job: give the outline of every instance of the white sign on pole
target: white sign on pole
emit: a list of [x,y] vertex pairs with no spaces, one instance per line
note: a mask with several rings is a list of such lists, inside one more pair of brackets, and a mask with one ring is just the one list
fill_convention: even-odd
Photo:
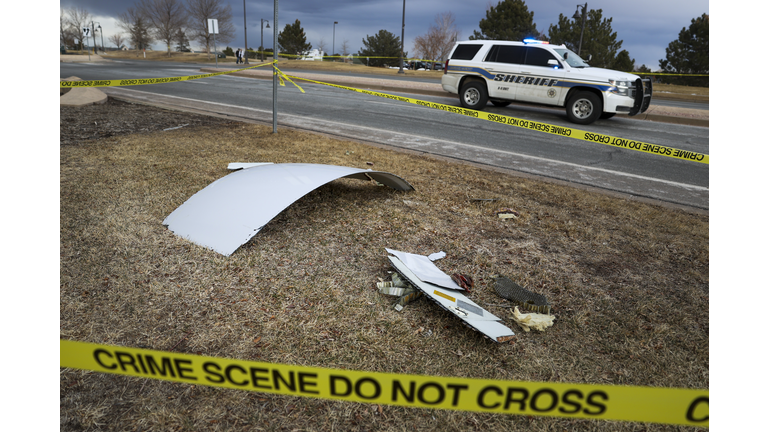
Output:
[[209,34],[219,34],[218,28],[218,24],[217,19],[208,19],[208,28]]
[[87,28],[82,28],[83,32],[83,36],[85,37],[89,37],[91,29],[86,27]]

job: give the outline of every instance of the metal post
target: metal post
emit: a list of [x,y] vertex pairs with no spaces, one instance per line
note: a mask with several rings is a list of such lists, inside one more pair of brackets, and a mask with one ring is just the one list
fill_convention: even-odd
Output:
[[218,68],[218,56],[215,39],[215,33],[213,33],[214,51],[215,60],[216,64],[216,68]]
[[246,11],[245,0],[243,0],[244,10],[244,27],[245,47],[245,52],[244,50],[245,58],[244,63],[249,65],[247,52],[248,50],[247,38],[246,17]]
[[[278,0],[274,0],[273,34],[273,61],[275,61],[274,67],[277,67],[278,53]],[[276,71],[273,71],[273,133],[277,133],[277,101],[278,81],[278,77]]]
[[105,52],[103,40],[103,30],[101,26],[99,24],[99,28],[101,36],[102,44],[102,48],[103,52]]
[[398,73],[400,74],[404,74],[403,65],[404,40],[404,31],[405,25],[404,21],[405,13],[405,0],[403,0],[403,10],[402,21],[401,42],[400,63],[400,67]]

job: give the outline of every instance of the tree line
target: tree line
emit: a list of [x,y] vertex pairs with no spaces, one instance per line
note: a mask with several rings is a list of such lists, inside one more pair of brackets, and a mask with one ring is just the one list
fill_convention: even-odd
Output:
[[[213,46],[213,35],[209,33],[208,19],[217,19],[218,25],[217,43],[225,44],[235,37],[235,27],[232,21],[232,13],[230,5],[224,5],[221,0],[140,0],[117,16],[117,25],[123,31],[108,37],[108,40],[118,48],[129,45],[135,49],[142,50],[157,42],[165,46],[170,57],[171,51],[189,51],[192,40],[203,46],[206,52],[211,53]],[[86,42],[81,29],[85,27],[90,27],[93,17],[84,7],[74,7],[67,9],[61,9],[60,20],[60,29],[61,45],[71,49],[82,49]]]
[[[557,23],[549,26],[548,33],[540,32],[533,21],[534,12],[529,10],[524,0],[501,0],[495,6],[488,4],[485,17],[479,21],[479,30],[474,30],[469,40],[493,39],[519,41],[529,37],[564,46],[586,58],[591,56],[589,65],[596,67],[650,74],[651,70],[647,65],[637,66],[612,29],[612,18],[604,18],[602,9],[581,9],[582,14],[570,18],[561,13]],[[208,18],[216,18],[220,28],[215,40],[224,44],[234,39],[235,29],[233,24],[231,7],[220,0],[140,0],[118,16],[118,26],[125,32],[110,36],[108,40],[119,47],[128,42],[138,49],[143,49],[156,41],[164,44],[169,52],[189,50],[190,40],[199,43],[210,53],[213,41],[207,27]],[[708,86],[708,77],[677,77],[672,74],[708,74],[709,59],[708,40],[709,15],[705,14],[692,20],[690,27],[682,29],[677,40],[671,42],[666,50],[666,59],[659,59],[659,67],[670,76],[663,75],[660,79],[669,83]],[[445,60],[459,37],[453,12],[444,12],[437,15],[425,33],[414,38],[415,57],[440,62]],[[401,38],[383,28],[373,35],[367,35],[357,55],[369,58],[368,66],[376,66],[397,63],[396,59],[408,57],[408,52],[402,52]],[[70,8],[61,12],[61,42],[68,47],[82,49],[84,38],[80,29],[88,26],[93,17],[83,8]],[[306,55],[312,48],[298,18],[278,33],[278,47],[281,52],[293,55]],[[348,43],[345,39],[341,46],[343,55],[348,55]],[[321,39],[319,48],[325,52],[325,42]]]

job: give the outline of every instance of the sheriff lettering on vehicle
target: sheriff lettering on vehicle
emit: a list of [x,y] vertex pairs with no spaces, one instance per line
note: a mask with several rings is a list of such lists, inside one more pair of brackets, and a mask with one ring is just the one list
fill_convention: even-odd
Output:
[[457,42],[446,61],[442,82],[443,90],[458,95],[462,106],[469,109],[482,110],[489,100],[494,106],[503,107],[515,101],[558,106],[564,106],[569,120],[578,124],[590,124],[599,119],[606,119],[618,114],[633,116],[646,111],[650,105],[652,94],[652,81],[626,72],[590,67],[587,62],[563,45],[552,45],[547,42],[527,39],[522,42],[483,40]]

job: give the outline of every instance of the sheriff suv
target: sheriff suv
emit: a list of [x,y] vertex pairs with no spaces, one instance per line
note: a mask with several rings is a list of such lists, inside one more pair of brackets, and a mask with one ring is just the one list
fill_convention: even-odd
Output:
[[607,119],[618,113],[633,116],[646,111],[651,102],[652,86],[650,79],[643,79],[630,73],[591,67],[575,53],[562,45],[552,45],[547,42],[528,40],[521,42],[505,41],[478,40],[457,42],[446,62],[441,82],[444,90],[458,95],[462,106],[469,109],[482,110],[489,100],[495,106],[502,107],[516,101],[565,107],[568,120],[578,124],[590,124],[600,118]]

